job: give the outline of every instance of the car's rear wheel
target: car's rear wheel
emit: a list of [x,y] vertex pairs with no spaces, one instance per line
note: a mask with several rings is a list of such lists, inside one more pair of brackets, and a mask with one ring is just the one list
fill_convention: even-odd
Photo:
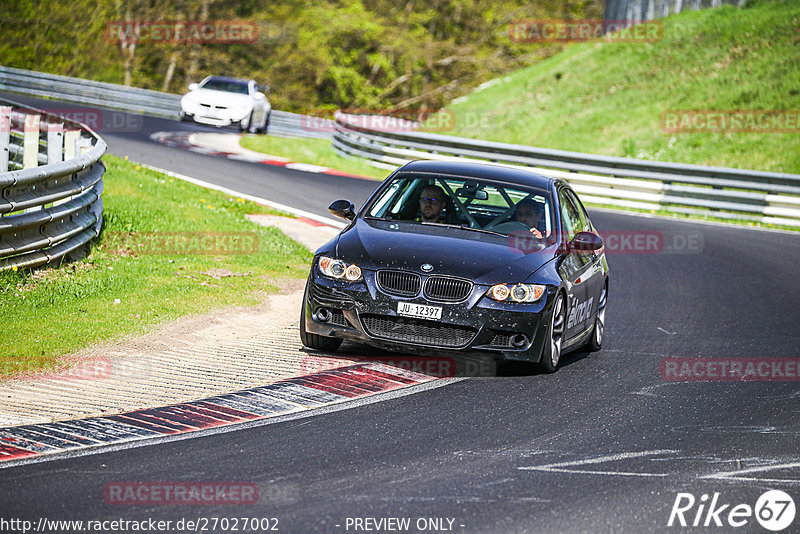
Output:
[[559,292],[553,305],[548,338],[545,342],[545,345],[539,366],[540,370],[546,373],[551,373],[556,371],[561,357],[563,336],[565,331],[566,315],[565,299],[563,293]]
[[606,310],[608,287],[607,282],[601,293],[598,303],[598,308],[597,315],[592,333],[589,340],[586,345],[587,350],[591,352],[599,351],[601,348],[604,335],[605,314]]
[[305,346],[317,350],[328,352],[332,352],[337,350],[344,341],[340,338],[334,338],[306,332],[306,317],[305,308],[307,300],[307,289],[304,297],[300,320],[300,335],[301,343]]

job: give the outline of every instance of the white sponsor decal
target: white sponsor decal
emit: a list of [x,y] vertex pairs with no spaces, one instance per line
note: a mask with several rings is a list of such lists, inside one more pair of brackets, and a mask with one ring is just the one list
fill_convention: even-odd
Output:
[[571,328],[587,319],[591,314],[592,305],[594,298],[593,297],[588,300],[578,304],[571,309],[567,327]]

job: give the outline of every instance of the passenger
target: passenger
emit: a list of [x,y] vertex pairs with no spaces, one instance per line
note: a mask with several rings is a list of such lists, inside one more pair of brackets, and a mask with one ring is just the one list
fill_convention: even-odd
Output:
[[448,197],[441,187],[433,185],[428,185],[423,188],[419,200],[421,217],[416,220],[423,222],[436,222],[441,223],[445,222],[442,216],[442,211],[447,205],[447,201]]
[[547,231],[543,235],[541,226],[544,218],[544,206],[540,203],[526,198],[519,202],[516,207],[515,214],[515,219],[529,227],[531,233],[538,239],[542,239],[547,235]]

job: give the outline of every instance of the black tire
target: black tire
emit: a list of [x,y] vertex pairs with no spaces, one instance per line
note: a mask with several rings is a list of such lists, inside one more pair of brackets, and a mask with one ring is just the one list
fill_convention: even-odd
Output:
[[343,341],[341,338],[334,338],[306,332],[306,317],[305,310],[307,294],[304,297],[300,321],[300,339],[302,344],[306,347],[326,352],[334,352],[340,347]]
[[239,124],[239,129],[243,132],[248,132],[250,128],[252,120],[252,112],[244,119],[241,120]]
[[548,334],[548,339],[546,340],[541,359],[538,365],[540,371],[547,373],[552,373],[556,371],[561,358],[562,350],[563,336],[565,332],[566,314],[565,298],[563,293],[559,292],[553,305],[552,312]]
[[590,339],[585,346],[589,352],[595,352],[600,350],[601,348],[604,335],[605,315],[607,302],[608,284],[606,283],[601,293],[598,305],[598,310],[597,315]]

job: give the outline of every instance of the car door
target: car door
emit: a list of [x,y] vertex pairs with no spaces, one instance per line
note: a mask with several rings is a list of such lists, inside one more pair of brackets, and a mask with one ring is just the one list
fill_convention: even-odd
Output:
[[[588,289],[592,277],[592,264],[590,255],[584,252],[568,250],[559,268],[560,274],[567,284],[568,292],[567,320],[565,337],[567,341],[584,332],[590,323],[592,305],[596,305],[593,301]],[[580,210],[572,192],[566,187],[559,189],[559,215],[561,219],[563,238],[564,243],[570,243],[577,232],[589,230],[590,224]]]
[[[608,268],[603,248],[599,250],[589,251],[585,253],[589,267],[582,279],[582,283],[586,284],[587,295],[591,302],[589,313],[589,321],[586,327],[591,327],[599,306],[601,294],[605,284]],[[585,231],[597,232],[592,224],[584,207],[573,190],[568,190],[567,194],[573,201],[579,212],[579,214],[587,223],[587,228]]]

